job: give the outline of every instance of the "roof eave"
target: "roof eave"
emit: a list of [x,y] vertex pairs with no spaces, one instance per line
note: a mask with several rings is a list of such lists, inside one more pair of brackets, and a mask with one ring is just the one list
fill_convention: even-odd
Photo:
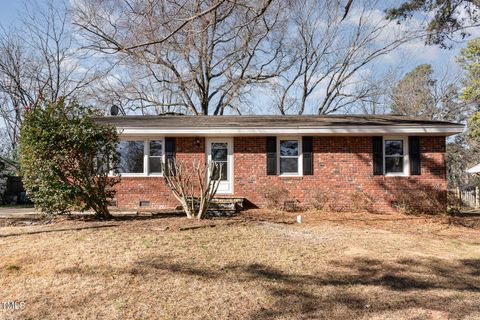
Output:
[[413,135],[432,135],[451,136],[462,132],[464,128],[458,125],[447,125],[435,126],[431,125],[429,126],[335,126],[301,127],[236,127],[232,128],[220,127],[194,127],[190,128],[178,127],[174,128],[148,127],[117,127],[119,131],[122,135],[142,136],[149,135],[190,136],[254,136],[277,135],[312,135],[316,136],[327,135],[339,135],[343,136],[356,135],[392,135],[396,134]]

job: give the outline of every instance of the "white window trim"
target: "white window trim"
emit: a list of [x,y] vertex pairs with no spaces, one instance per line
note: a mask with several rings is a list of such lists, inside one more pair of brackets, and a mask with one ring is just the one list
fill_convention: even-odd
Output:
[[150,145],[150,141],[157,140],[162,140],[162,162],[165,162],[165,137],[150,137],[152,136],[147,137],[131,136],[132,137],[127,136],[125,137],[121,137],[119,141],[143,141],[144,145],[143,170],[144,169],[143,173],[120,173],[120,177],[163,177],[163,173],[149,173],[149,161]]
[[[392,177],[406,177],[410,176],[409,154],[408,153],[409,148],[408,143],[408,136],[383,136],[382,146],[383,158],[383,171],[385,176]],[[387,173],[386,170],[386,163],[385,142],[387,140],[402,140],[403,142],[403,172],[393,173]]]
[[[277,160],[277,175],[281,177],[302,177],[303,175],[303,154],[302,150],[303,138],[298,136],[277,136]],[[298,172],[296,173],[280,173],[280,141],[283,140],[297,140],[298,142]]]
[[149,138],[149,139],[145,141],[145,153],[144,166],[145,172],[147,176],[158,177],[163,177],[163,170],[162,173],[150,173],[149,171],[150,145],[150,141],[156,141],[160,140],[162,143],[162,149],[161,162],[165,164],[165,141],[164,137],[160,137],[162,138]]

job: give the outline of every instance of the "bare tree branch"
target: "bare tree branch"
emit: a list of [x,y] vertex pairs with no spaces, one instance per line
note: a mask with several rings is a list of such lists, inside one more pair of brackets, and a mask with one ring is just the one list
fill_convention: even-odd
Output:
[[23,117],[23,111],[40,99],[55,100],[62,96],[68,98],[89,89],[90,85],[100,77],[94,66],[89,67],[81,64],[82,56],[75,47],[68,23],[67,9],[57,3],[49,2],[40,7],[32,3],[25,9],[19,27],[1,28],[0,33],[0,117],[6,128],[10,142],[10,148],[15,149],[18,142],[19,130]]
[[283,16],[285,12],[280,2],[271,0],[254,1],[250,0],[193,0],[183,1],[177,0],[140,2],[124,0],[117,0],[106,2],[98,0],[80,0],[73,9],[74,15],[74,24],[78,27],[88,44],[88,48],[104,53],[113,54],[114,59],[124,59],[122,67],[140,66],[144,75],[149,74],[151,82],[156,84],[159,91],[165,90],[170,96],[170,105],[182,106],[183,111],[193,114],[222,114],[229,109],[236,112],[244,88],[251,85],[264,82],[279,75],[283,67],[283,42],[279,36],[285,28]]
[[391,23],[376,14],[377,3],[373,0],[349,1],[347,7],[349,14],[347,19],[342,1],[295,0],[292,4],[289,22],[291,32],[288,35],[287,46],[297,49],[289,52],[293,65],[280,77],[274,87],[276,105],[280,114],[313,112],[320,114],[326,114],[334,112],[347,111],[350,106],[367,98],[365,88],[361,87],[361,92],[353,92],[358,87],[355,78],[359,78],[363,69],[374,61],[396,49],[403,44],[422,36],[419,30],[402,30],[396,33]]

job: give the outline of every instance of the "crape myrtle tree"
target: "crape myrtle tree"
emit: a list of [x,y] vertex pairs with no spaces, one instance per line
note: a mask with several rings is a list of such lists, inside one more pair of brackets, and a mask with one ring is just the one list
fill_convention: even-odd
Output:
[[38,102],[27,108],[24,115],[24,120],[20,130],[21,143],[20,148],[20,168],[26,190],[38,208],[47,213],[63,213],[73,210],[83,211],[92,209],[98,218],[106,218],[111,216],[108,209],[109,199],[113,198],[115,192],[112,187],[119,182],[117,169],[118,157],[116,149],[118,141],[118,135],[116,130],[113,126],[101,125],[93,121],[98,112],[91,108],[82,106],[74,100],[67,102],[65,98],[61,98],[53,102]]
[[165,182],[181,205],[189,219],[193,218],[202,219],[207,211],[218,189],[222,176],[221,165],[213,161],[205,162],[193,160],[194,161],[184,161],[177,159],[162,164]]

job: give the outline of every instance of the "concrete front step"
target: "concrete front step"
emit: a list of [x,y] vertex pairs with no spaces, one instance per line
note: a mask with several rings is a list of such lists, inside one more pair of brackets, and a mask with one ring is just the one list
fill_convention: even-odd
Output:
[[[237,198],[239,197],[232,198],[222,197],[213,198],[206,215],[217,216],[229,216],[235,213],[242,211],[244,208],[244,198]],[[196,198],[195,201],[199,201]]]

